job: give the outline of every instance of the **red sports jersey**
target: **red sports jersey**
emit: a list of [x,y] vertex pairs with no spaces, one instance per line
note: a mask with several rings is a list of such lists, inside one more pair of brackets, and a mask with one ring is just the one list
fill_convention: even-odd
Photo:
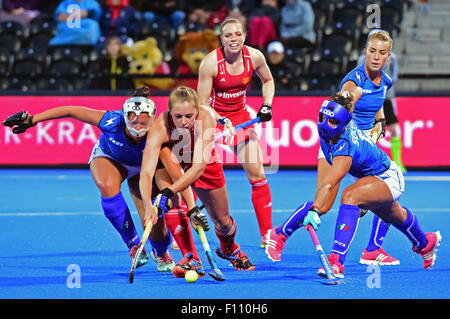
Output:
[[[169,113],[168,116],[169,134],[171,141],[162,146],[169,146],[181,162],[181,165],[185,171],[190,168],[193,160],[194,146],[194,128],[191,129],[190,136],[190,140],[184,141],[184,137],[176,132],[176,127]],[[222,164],[216,154],[215,145],[212,150],[210,159],[204,173],[191,185],[195,188],[212,189],[217,189],[223,187],[225,184],[225,179]],[[158,168],[162,168],[162,162],[159,166]]]
[[238,111],[244,109],[246,105],[246,92],[248,84],[252,78],[254,69],[253,66],[248,49],[245,45],[242,50],[244,62],[244,72],[238,75],[230,75],[226,69],[226,63],[223,52],[223,47],[216,49],[217,59],[218,74],[213,80],[213,85],[209,101],[210,106],[214,108],[218,112],[229,112]]
[[[194,148],[194,140],[195,142],[194,131],[195,131],[194,126],[190,131],[190,138],[185,137],[180,131],[178,131],[173,121],[172,117],[169,112],[168,117],[168,131],[170,139],[170,142],[165,144],[164,146],[169,146],[173,153],[180,159],[181,165],[185,170],[191,166],[193,160]],[[218,157],[216,154],[216,150],[214,145],[211,152],[211,156],[208,162],[208,165],[214,163],[218,161]]]

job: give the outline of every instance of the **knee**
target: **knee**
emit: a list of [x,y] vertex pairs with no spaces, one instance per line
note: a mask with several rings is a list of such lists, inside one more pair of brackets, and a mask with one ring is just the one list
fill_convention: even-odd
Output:
[[102,197],[110,197],[114,196],[120,192],[120,185],[121,184],[117,185],[117,182],[111,179],[105,179],[103,180],[97,181],[97,186],[100,191]]
[[341,198],[341,204],[356,205],[358,205],[359,204],[355,195],[355,192],[352,190],[347,188],[343,190]]

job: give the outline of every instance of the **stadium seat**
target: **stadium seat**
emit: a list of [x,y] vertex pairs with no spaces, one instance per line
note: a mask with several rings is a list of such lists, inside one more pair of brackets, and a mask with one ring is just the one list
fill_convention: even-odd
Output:
[[0,34],[4,35],[6,34],[13,35],[19,38],[23,38],[25,35],[26,28],[17,22],[13,21],[4,21],[0,23]]
[[0,34],[0,47],[5,48],[11,53],[13,54],[19,51],[22,47],[21,38],[13,34]]
[[331,61],[338,64],[342,65],[348,58],[351,52],[352,48],[352,41],[347,36],[343,35],[335,34],[337,35],[331,35],[324,38],[321,44],[312,54],[312,61],[316,62],[320,60]]
[[168,24],[159,22],[153,22],[151,23],[146,23],[142,24],[138,37],[138,40],[146,39],[148,37],[154,37],[157,41],[159,47],[164,53],[168,49],[169,43],[173,42],[172,34],[171,32],[171,28]]
[[14,62],[13,71],[13,75],[18,76],[25,76],[34,77],[43,73],[44,71],[44,64],[39,62],[36,60],[29,59],[29,60],[16,61]]
[[323,60],[319,60],[321,61],[312,61],[310,65],[309,73],[314,76],[326,77],[329,76],[340,76],[342,73],[342,64],[331,61]]
[[307,92],[312,91],[327,91],[325,95],[330,95],[330,93],[338,91],[337,90],[338,86],[336,83],[336,79],[334,78],[318,77],[310,77],[312,78],[302,79],[301,78],[298,88],[301,91]]
[[338,23],[342,23],[342,29],[347,30],[352,28],[354,29],[358,29],[362,27],[364,14],[360,11],[356,9],[346,7],[338,10],[335,10],[333,16],[332,21],[329,22],[334,25]]
[[32,80],[28,78],[13,77],[11,78],[7,78],[8,82],[4,83],[5,87],[5,90],[17,90],[25,92],[30,91],[35,89],[35,86]]
[[36,87],[39,90],[64,91],[73,91],[73,86],[69,80],[60,78],[52,77],[48,78],[41,78],[37,80]]
[[24,48],[20,50],[15,54],[15,62],[27,60],[36,61],[37,63],[46,64],[47,62],[47,56],[46,54],[39,51],[37,51],[33,48]]
[[301,48],[287,48],[286,50],[285,57],[287,61],[289,61],[299,67],[295,71],[296,73],[303,72],[305,65],[305,60],[306,56],[304,50]]
[[393,30],[399,31],[401,19],[401,13],[396,10],[397,9],[387,7],[381,9],[381,28],[391,33],[391,35]]
[[63,76],[74,76],[76,75],[83,76],[82,72],[83,70],[82,66],[78,63],[73,61],[67,60],[59,60],[61,61],[52,62],[49,70],[50,74],[54,75],[58,77]]
[[0,74],[3,76],[7,75],[10,73],[12,64],[13,64],[13,56],[10,54],[8,49],[6,48],[0,47]]
[[35,19],[31,21],[28,30],[29,28],[29,36],[35,36],[33,35],[43,34],[53,36],[56,34],[56,26],[55,22],[51,21],[43,20],[37,20]]
[[51,61],[52,63],[62,61],[69,61],[77,63],[80,65],[86,64],[87,58],[84,53],[84,52],[81,48],[73,47],[54,47],[51,53]]

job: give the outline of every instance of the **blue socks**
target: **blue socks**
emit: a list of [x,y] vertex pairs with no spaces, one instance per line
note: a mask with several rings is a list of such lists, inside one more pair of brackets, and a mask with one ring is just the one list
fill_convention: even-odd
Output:
[[112,197],[105,198],[101,197],[101,204],[103,208],[104,214],[114,227],[119,233],[122,239],[129,249],[130,249],[135,245],[139,244],[139,237],[136,230],[128,207],[124,198],[123,197],[121,191],[118,194]]
[[366,249],[370,252],[378,249],[381,247],[384,240],[387,232],[389,229],[390,224],[386,223],[380,218],[376,215],[374,215],[372,229],[368,245]]
[[276,229],[276,233],[278,234],[282,233],[283,234],[287,237],[289,237],[299,228],[303,226],[303,221],[313,203],[312,201],[303,204],[298,207],[294,212],[285,222],[282,226]]
[[338,217],[337,217],[334,241],[331,252],[339,255],[339,263],[344,264],[347,252],[353,239],[355,234],[358,227],[360,216],[359,207],[355,205],[341,204],[339,210]]
[[425,233],[422,230],[418,222],[417,217],[413,214],[405,207],[402,207],[406,210],[407,214],[406,220],[402,224],[398,225],[393,225],[398,229],[407,236],[413,245],[415,247],[421,250],[427,245],[427,241]]
[[167,235],[161,242],[156,242],[152,240],[149,237],[149,242],[151,243],[152,249],[156,256],[163,256],[167,250],[172,241],[172,236],[169,231]]

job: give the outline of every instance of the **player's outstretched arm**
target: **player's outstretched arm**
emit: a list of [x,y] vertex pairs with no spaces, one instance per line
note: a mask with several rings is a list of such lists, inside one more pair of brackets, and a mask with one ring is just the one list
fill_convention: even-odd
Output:
[[105,111],[93,109],[87,107],[77,106],[61,106],[44,111],[31,116],[27,111],[19,112],[8,117],[3,123],[5,126],[14,127],[13,133],[18,134],[25,132],[29,128],[41,122],[54,119],[70,117],[92,125],[98,125],[101,119],[104,115]]

